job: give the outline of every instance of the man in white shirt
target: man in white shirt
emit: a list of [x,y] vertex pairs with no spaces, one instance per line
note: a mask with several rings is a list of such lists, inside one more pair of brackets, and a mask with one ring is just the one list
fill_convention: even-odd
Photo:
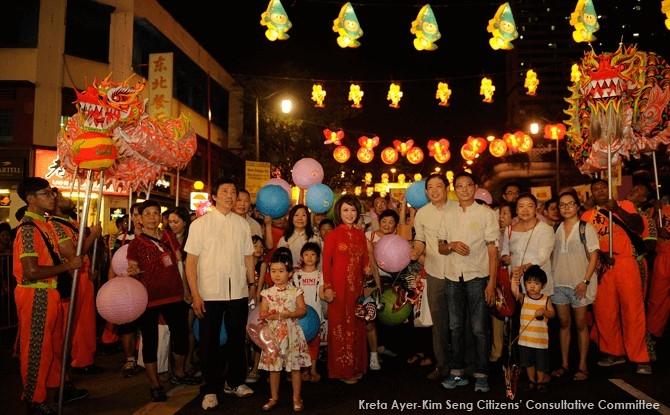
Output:
[[448,184],[444,176],[436,173],[430,175],[426,181],[426,192],[430,203],[420,208],[416,214],[414,222],[415,234],[414,247],[412,253],[412,259],[417,260],[421,255],[425,255],[424,267],[427,274],[427,291],[429,307],[433,322],[432,330],[433,344],[433,349],[437,364],[436,369],[427,376],[432,380],[438,380],[446,376],[450,364],[449,345],[450,341],[449,324],[446,290],[446,257],[439,253],[438,240],[446,240],[446,236],[439,233],[446,219],[445,214],[448,204],[453,203],[447,201],[447,192]]
[[222,321],[225,317],[225,327],[228,339],[226,345],[228,369],[224,392],[241,397],[250,396],[253,392],[244,382],[246,373],[245,340],[248,311],[248,299],[254,297],[256,288],[253,258],[253,247],[249,225],[246,220],[233,212],[238,193],[235,183],[226,179],[220,179],[212,186],[215,209],[191,223],[185,250],[188,254],[186,260],[186,273],[193,300],[192,307],[197,318],[201,319],[200,332],[204,397],[202,403],[203,410],[218,407],[217,393],[220,387],[221,364],[219,339]]
[[237,199],[234,208],[234,212],[244,218],[250,226],[251,236],[256,235],[264,240],[264,244],[266,248],[271,249],[272,247],[270,242],[272,238],[268,238],[268,232],[271,232],[271,226],[272,222],[271,218],[267,217],[266,218],[263,225],[259,224],[259,222],[251,216],[251,197],[249,192],[245,189],[239,189]]
[[[475,355],[475,392],[488,392],[490,389],[487,382],[489,349],[490,345],[488,327],[489,317],[487,306],[494,305],[496,277],[498,264],[496,243],[499,236],[498,222],[495,212],[487,206],[476,203],[474,197],[477,186],[473,176],[465,171],[454,176],[454,185],[459,204],[446,207],[449,220],[444,222],[444,232],[449,242],[440,246],[440,251],[446,257],[446,289],[452,349],[452,364],[449,376],[441,385],[449,390],[470,383],[464,376],[466,347],[465,330],[471,330],[474,337]],[[469,316],[470,327],[466,327]]]

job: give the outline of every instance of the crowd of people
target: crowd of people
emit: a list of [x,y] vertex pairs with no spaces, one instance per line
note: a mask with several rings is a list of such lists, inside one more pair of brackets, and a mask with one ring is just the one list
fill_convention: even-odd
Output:
[[[545,391],[552,377],[572,376],[574,382],[589,379],[588,353],[591,340],[598,347],[600,367],[634,362],[637,374],[651,374],[655,357],[654,340],[662,336],[670,313],[670,207],[654,200],[648,183],[636,184],[624,201],[609,200],[607,181],[593,180],[590,200],[583,200],[570,188],[543,204],[515,183],[505,184],[499,204],[479,197],[477,177],[463,171],[453,177],[454,198],[449,198],[450,184],[443,175],[433,174],[424,181],[428,204],[416,210],[401,200],[380,197],[363,201],[351,195],[341,196],[334,205],[332,219],[296,203],[283,218],[262,217],[253,207],[250,194],[230,180],[220,179],[212,187],[213,210],[196,219],[183,207],[161,212],[161,204],[151,199],[132,205],[128,216],[117,219],[118,234],[103,240],[100,224],[88,227],[81,256],[76,256],[79,226],[72,203],[42,178],[29,177],[17,189],[27,208],[13,239],[14,292],[19,319],[18,346],[24,400],[33,414],[55,414],[47,402],[47,388],[58,387],[72,272],[79,269],[69,368],[79,374],[97,374],[100,370],[94,363],[97,344],[121,343],[125,357],[121,372],[125,378],[139,373],[136,344],[141,333],[141,352],[152,402],[168,400],[158,370],[159,323],[170,327],[170,384],[201,385],[203,410],[217,408],[219,391],[242,398],[254,394],[251,386],[267,371],[271,395],[262,408],[266,412],[277,406],[282,372],[287,372],[292,388],[293,410],[302,411],[301,382],[320,382],[323,376],[354,385],[369,371],[382,370],[380,354],[395,355],[379,336],[380,320],[359,311],[360,298],[374,298],[397,281],[396,274],[383,270],[375,256],[375,245],[387,235],[398,234],[411,245],[410,266],[421,269],[423,292],[432,320],[432,328],[416,327],[415,343],[406,363],[434,367],[427,376],[451,391],[473,382],[475,392],[488,392],[489,363],[500,359],[510,337],[518,339],[518,356],[528,375],[527,391]],[[132,324],[95,326],[94,281],[118,277],[110,265],[107,273],[90,272],[90,251],[97,239],[110,257],[126,244],[127,275],[141,281],[149,293],[147,310]],[[249,314],[258,306],[258,315],[277,342],[279,354],[253,343],[248,332]],[[312,307],[320,319],[322,333],[308,340],[297,321]],[[502,319],[494,311],[502,299],[500,287],[507,285],[518,303],[515,314]],[[548,320],[558,317],[561,362],[551,362]],[[86,397],[88,392],[66,381],[64,403]],[[569,355],[574,323],[579,356],[575,368]],[[10,229],[0,229],[0,248],[7,249]],[[199,322],[199,341],[194,340],[193,321]],[[319,358],[325,358],[326,373],[320,373]],[[224,349],[219,342],[223,329],[227,338]],[[505,334],[503,319],[515,329]],[[612,219],[612,253],[609,240],[610,214]]]

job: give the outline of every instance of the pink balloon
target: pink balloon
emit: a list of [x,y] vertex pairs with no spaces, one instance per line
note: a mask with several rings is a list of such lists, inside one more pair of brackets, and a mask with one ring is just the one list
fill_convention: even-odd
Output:
[[484,188],[478,188],[475,193],[474,198],[480,200],[484,202],[488,205],[490,205],[494,202],[492,196],[488,190]]
[[112,269],[117,276],[127,276],[127,272],[128,266],[127,256],[128,244],[125,244],[118,249],[115,253],[112,259],[111,263]]
[[116,277],[103,284],[98,292],[96,299],[96,307],[101,316],[110,323],[119,324],[123,324],[133,322],[143,314],[146,309],[148,302],[148,294],[144,285],[139,281],[131,277]]
[[260,304],[257,304],[255,308],[249,311],[247,325],[254,324],[258,324],[260,320],[259,318],[260,312]]
[[272,178],[263,184],[263,186],[270,185],[277,185],[281,187],[288,193],[290,199],[291,193],[291,188],[290,184],[286,181],[280,178]]
[[302,189],[306,189],[315,184],[321,183],[324,177],[324,172],[320,163],[316,160],[312,158],[303,158],[295,163],[292,170],[292,179],[295,184]]
[[410,247],[408,241],[396,234],[390,234],[388,235],[384,235],[376,244],[374,248],[374,256],[379,267],[388,272],[398,272],[404,269],[410,262]]
[[265,352],[267,361],[276,358],[280,353],[280,349],[276,338],[266,322],[255,324],[247,324],[247,332],[252,341]]

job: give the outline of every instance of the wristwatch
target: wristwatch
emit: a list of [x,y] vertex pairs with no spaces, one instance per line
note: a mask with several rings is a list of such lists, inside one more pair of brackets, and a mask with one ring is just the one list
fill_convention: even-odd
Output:
[[590,284],[590,280],[586,279],[585,279],[581,282],[587,286]]

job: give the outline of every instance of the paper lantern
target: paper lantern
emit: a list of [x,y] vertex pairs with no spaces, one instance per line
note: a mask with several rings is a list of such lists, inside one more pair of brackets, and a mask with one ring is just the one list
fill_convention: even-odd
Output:
[[383,173],[381,176],[381,182],[385,184],[388,184],[389,182],[389,174],[387,173]]
[[112,258],[111,265],[113,271],[115,275],[120,276],[127,276],[128,263],[127,259],[128,243],[120,247],[114,254]]
[[438,140],[429,140],[427,144],[429,151],[429,155],[433,157],[438,163],[446,163],[450,158],[449,145],[449,141],[446,139],[442,139]]
[[271,41],[280,40],[286,40],[290,36],[286,33],[292,26],[287,14],[280,0],[270,0],[266,11],[261,14],[261,19],[260,24],[267,27],[265,34],[266,38]]
[[666,16],[665,25],[668,30],[670,30],[670,0],[663,0],[661,3],[661,10]]
[[274,219],[280,218],[288,212],[290,205],[290,198],[286,191],[279,186],[275,185],[267,185],[258,190],[256,197],[256,206],[260,213],[266,216],[269,216]]
[[306,341],[310,341],[316,337],[319,332],[320,327],[321,323],[319,317],[317,313],[311,305],[307,305],[307,313],[297,321],[302,330]]
[[379,138],[378,136],[370,137],[372,138],[365,136],[360,136],[358,142],[360,146],[365,148],[372,149],[377,146],[378,146],[379,142]]
[[487,140],[482,137],[477,137],[469,136],[466,143],[470,145],[471,148],[479,154],[483,153],[486,149],[488,144]]
[[524,88],[527,88],[527,95],[531,96],[535,96],[537,88],[539,84],[539,80],[537,79],[537,75],[535,71],[531,69],[527,71],[524,83]]
[[271,185],[275,185],[279,186],[286,191],[287,195],[291,195],[291,187],[289,183],[287,181],[277,177],[269,180],[264,183],[263,186]]
[[592,42],[596,40],[596,37],[592,34],[599,30],[598,17],[593,4],[592,0],[578,0],[576,7],[573,13],[571,14],[569,24],[575,28],[572,35],[575,42]]
[[342,48],[350,47],[353,48],[357,48],[361,44],[357,41],[363,34],[363,32],[351,3],[347,2],[342,7],[337,18],[334,20],[332,30],[338,34],[337,41],[338,45]]
[[410,139],[402,143],[400,140],[394,140],[393,143],[394,147],[398,153],[400,153],[401,156],[405,157],[407,153],[414,145],[414,140]]
[[[221,324],[219,340],[219,345],[222,346],[227,343],[227,332],[225,326],[225,319],[222,319],[222,324]],[[194,337],[197,342],[200,342],[200,319],[196,318],[195,317],[192,328]],[[259,308],[261,307],[256,307]]]
[[389,107],[397,109],[399,107],[399,103],[403,96],[403,93],[400,88],[400,85],[395,83],[391,83],[387,96],[387,100],[390,101]]
[[425,181],[420,180],[413,183],[407,188],[406,195],[406,199],[410,206],[417,209],[421,208],[429,202],[428,198],[425,191]]
[[467,161],[471,161],[478,157],[479,154],[477,150],[473,148],[471,144],[470,143],[466,143],[461,147],[461,151],[460,152],[463,159]]
[[325,184],[320,183],[311,186],[307,189],[307,193],[305,197],[305,202],[308,208],[313,212],[319,214],[326,213],[332,207],[334,200],[334,195],[332,190]]
[[522,133],[521,139],[520,142],[518,149],[521,152],[526,152],[530,151],[533,147],[534,143],[532,138],[529,134]]
[[500,157],[504,156],[507,152],[507,145],[504,140],[500,139],[494,139],[489,145],[489,150],[492,155],[496,157]]
[[414,48],[420,51],[424,50],[431,51],[438,49],[434,43],[441,38],[436,18],[429,4],[425,4],[420,10],[416,19],[411,23],[410,33],[416,36],[413,42]]
[[435,97],[440,101],[437,105],[444,106],[448,106],[450,97],[452,93],[448,85],[448,83],[444,82],[439,82],[438,85]]
[[314,108],[325,108],[324,101],[327,94],[322,85],[320,84],[314,84],[312,88],[311,100],[315,102]]
[[366,185],[370,185],[372,182],[372,173],[370,172],[366,172],[364,176],[364,182]]
[[364,91],[361,90],[360,85],[356,84],[351,84],[349,89],[348,100],[352,102],[351,108],[361,109],[362,107],[361,101],[364,95]]
[[581,77],[581,74],[580,69],[578,64],[573,64],[571,67],[571,82],[575,83],[575,84],[579,82]]
[[559,140],[563,139],[566,133],[566,129],[565,125],[561,123],[555,124],[549,124],[545,125],[544,132],[544,137],[548,139],[555,140]]
[[489,41],[490,46],[495,50],[503,49],[504,50],[508,50],[513,49],[512,41],[518,37],[518,33],[509,3],[503,3],[497,10],[493,18],[488,23],[487,28],[487,32],[491,33],[492,37]]
[[389,326],[396,326],[405,322],[411,314],[412,310],[412,304],[407,301],[403,302],[400,301],[398,293],[392,288],[388,288],[383,291],[380,300],[384,307],[381,311],[377,313],[377,318],[382,323]]
[[338,146],[342,144],[342,140],[344,137],[344,131],[341,130],[333,131],[327,128],[323,130],[323,134],[326,139],[326,141],[324,141],[324,144],[334,144]]
[[107,321],[114,324],[124,324],[132,322],[138,319],[145,312],[148,302],[148,294],[144,285],[136,279],[131,277],[115,277],[103,284],[100,288],[96,297],[96,307],[100,315]]
[[411,249],[407,240],[396,234],[389,234],[381,237],[381,239],[375,244],[374,251],[374,257],[379,267],[384,270],[391,273],[401,271],[409,264]]
[[344,163],[348,161],[350,157],[351,153],[347,146],[339,145],[333,151],[333,157],[336,161],[340,163]]
[[412,147],[407,153],[406,157],[408,161],[412,164],[418,164],[422,162],[424,158],[424,154],[421,148],[419,147]]
[[481,81],[480,91],[480,95],[484,96],[483,102],[488,103],[493,103],[493,96],[495,91],[495,87],[492,83],[492,80],[486,77],[484,77]]
[[384,163],[388,165],[395,163],[398,159],[398,152],[392,147],[387,147],[382,150],[381,154],[381,158]]
[[374,156],[374,151],[368,148],[362,147],[358,149],[357,153],[357,157],[360,162],[365,163],[369,163],[373,160]]
[[417,173],[415,174],[414,174],[413,178],[415,181],[419,181],[422,180],[422,176],[421,173]]
[[312,158],[303,158],[296,162],[292,169],[292,179],[295,184],[302,189],[306,189],[312,185],[319,183],[321,183],[324,177],[324,172],[320,163]]
[[118,153],[111,136],[97,132],[84,132],[76,137],[72,144],[72,160],[80,169],[84,169],[98,171],[106,169],[112,166],[116,160]]

